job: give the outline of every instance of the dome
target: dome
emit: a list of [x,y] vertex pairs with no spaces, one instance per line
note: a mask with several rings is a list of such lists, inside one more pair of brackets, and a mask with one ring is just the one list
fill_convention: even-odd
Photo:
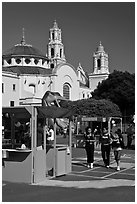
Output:
[[8,58],[17,57],[15,56],[20,57],[25,57],[40,58],[47,58],[41,51],[36,48],[32,47],[32,45],[30,45],[26,44],[25,40],[24,27],[22,31],[23,31],[23,33],[22,38],[20,44],[18,44],[14,46],[5,52],[3,54],[3,58]]
[[97,48],[97,52],[104,52],[104,48],[101,43],[101,41],[99,45]]
[[30,45],[24,44],[18,44],[16,45],[10,49],[3,53],[3,57],[8,57],[23,56],[37,57],[40,58],[46,58],[46,56],[40,51],[36,48],[35,48]]
[[30,67],[24,66],[12,66],[10,67],[3,67],[2,70],[6,72],[7,71],[13,73],[17,73],[17,75],[24,74],[34,74],[32,75],[37,74],[48,75],[52,73],[52,70],[51,69],[47,69],[40,67],[28,66]]

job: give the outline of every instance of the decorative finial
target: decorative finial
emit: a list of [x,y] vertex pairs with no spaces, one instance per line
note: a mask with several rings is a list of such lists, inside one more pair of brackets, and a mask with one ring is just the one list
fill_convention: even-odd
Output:
[[58,26],[56,20],[54,20],[54,24],[53,28],[58,28]]
[[79,67],[81,67],[81,63],[79,61]]
[[24,45],[25,45],[25,30],[26,29],[22,28],[22,37],[21,44]]
[[100,42],[100,46],[102,46],[101,41]]

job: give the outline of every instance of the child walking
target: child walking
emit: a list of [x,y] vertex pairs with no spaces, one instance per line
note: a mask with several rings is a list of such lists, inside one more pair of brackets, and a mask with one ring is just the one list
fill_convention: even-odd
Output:
[[110,136],[108,132],[107,128],[103,128],[103,132],[100,136],[100,139],[99,140],[101,144],[101,151],[104,164],[106,168],[109,168],[110,160],[110,152],[111,148],[110,143]]
[[117,165],[117,171],[120,171],[120,163],[121,151],[124,146],[123,137],[121,133],[121,131],[119,128],[112,136],[112,147],[114,151],[114,154]]
[[86,130],[85,139],[85,147],[87,155],[87,167],[89,168],[93,168],[94,156],[94,145],[95,139],[93,133],[92,135],[92,131],[90,127],[89,126]]

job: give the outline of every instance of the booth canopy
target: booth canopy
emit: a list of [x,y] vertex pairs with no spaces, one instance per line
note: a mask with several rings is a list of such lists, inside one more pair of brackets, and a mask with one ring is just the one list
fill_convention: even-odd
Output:
[[38,111],[38,117],[53,118],[69,118],[73,116],[74,115],[73,110],[66,109],[64,108],[53,106],[49,106],[51,107],[37,107]]
[[[69,118],[73,116],[73,112],[74,111],[63,108],[54,106],[42,107],[38,106],[36,107],[38,111],[38,118]],[[9,115],[14,114],[15,118],[20,118],[24,119],[26,118],[30,118],[30,113],[28,112],[26,107],[4,107],[6,108],[2,108],[2,113],[4,114],[8,113]]]
[[16,116],[14,117],[16,118],[20,118],[25,119],[26,118],[30,118],[30,114],[25,107],[3,107],[2,110],[2,114],[7,114]]

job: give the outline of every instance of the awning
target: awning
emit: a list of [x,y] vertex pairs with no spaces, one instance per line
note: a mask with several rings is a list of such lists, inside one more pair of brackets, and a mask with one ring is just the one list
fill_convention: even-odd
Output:
[[[75,111],[71,110],[64,108],[53,106],[44,107],[38,106],[34,106],[37,108],[38,112],[38,118],[69,118],[73,116]],[[31,116],[29,112],[28,112],[26,108],[28,107],[26,106],[27,107],[23,107],[19,106],[21,107],[8,107],[2,108],[2,113],[4,114],[8,113],[9,114],[14,114],[15,118],[21,118],[23,119],[32,117]]]
[[37,107],[38,113],[38,117],[41,118],[43,117],[48,118],[69,118],[73,116],[74,115],[74,111],[72,110],[67,109],[59,107],[53,106],[48,107],[50,106],[46,107]]
[[29,113],[26,109],[27,108],[23,107],[19,106],[21,107],[3,107],[2,110],[2,114],[6,114],[7,113],[11,115],[14,115],[16,119],[17,117],[19,119],[20,118],[25,119],[26,118],[30,118],[31,117]]

